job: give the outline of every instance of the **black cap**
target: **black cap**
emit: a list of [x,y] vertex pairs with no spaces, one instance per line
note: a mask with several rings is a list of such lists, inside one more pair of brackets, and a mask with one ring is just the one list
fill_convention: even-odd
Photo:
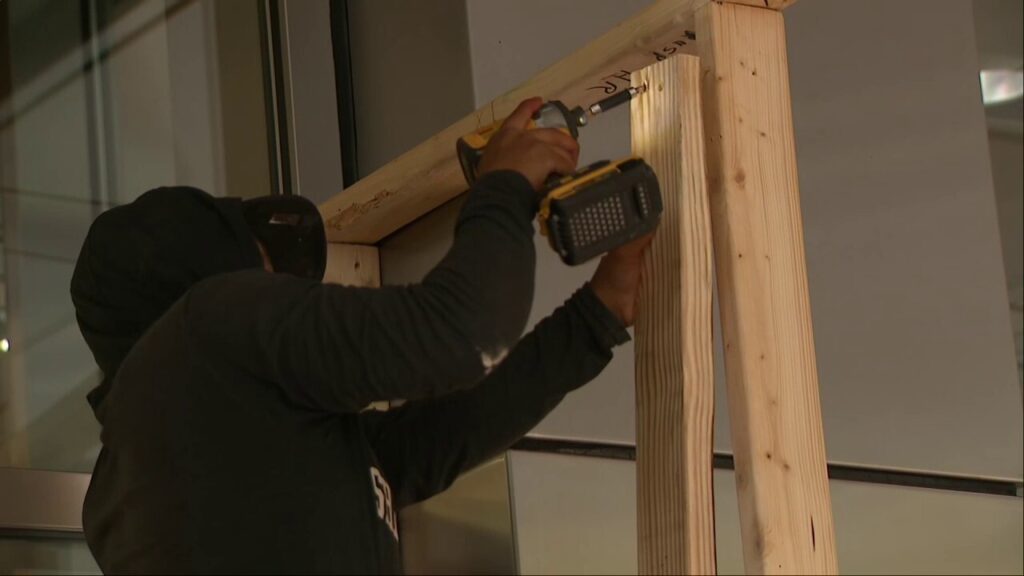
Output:
[[324,276],[326,265],[326,237],[323,222],[318,209],[311,201],[301,196],[288,195],[284,196],[269,196],[246,200],[243,204],[244,217],[253,235],[259,240],[267,254],[275,271],[320,281]]
[[216,198],[201,190],[189,187],[166,187],[151,190],[129,204],[113,208],[100,215],[91,226],[77,261],[70,288],[80,329],[105,377],[101,385],[89,395],[90,404],[97,408],[123,360],[139,338],[195,283],[217,274],[261,267],[259,251],[243,215],[243,200],[236,198]]

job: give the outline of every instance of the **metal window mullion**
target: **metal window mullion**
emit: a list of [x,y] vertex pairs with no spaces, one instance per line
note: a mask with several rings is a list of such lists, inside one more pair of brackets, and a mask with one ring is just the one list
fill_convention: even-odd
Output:
[[274,194],[293,194],[286,94],[282,55],[281,30],[277,0],[264,0],[259,4],[261,52],[264,74],[264,89],[266,104],[266,120],[268,135],[268,148],[271,168],[272,188]]

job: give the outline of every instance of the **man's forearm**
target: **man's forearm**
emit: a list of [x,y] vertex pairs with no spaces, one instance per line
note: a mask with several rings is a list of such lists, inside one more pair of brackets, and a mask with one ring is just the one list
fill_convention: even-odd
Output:
[[559,403],[566,393],[587,383],[599,374],[612,358],[612,348],[630,338],[621,324],[596,297],[587,285],[519,342],[505,361],[474,389],[431,400],[412,402],[393,412],[366,416],[368,435],[402,506],[424,499],[446,488],[460,474],[505,450],[534,427]]

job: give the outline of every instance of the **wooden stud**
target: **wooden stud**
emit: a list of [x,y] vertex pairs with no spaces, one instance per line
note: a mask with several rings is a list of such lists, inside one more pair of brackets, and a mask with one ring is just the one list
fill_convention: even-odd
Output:
[[697,32],[701,57],[705,132],[717,278],[726,361],[728,395],[745,564],[748,573],[836,573],[837,567],[805,263],[783,20],[780,12],[733,4],[708,3],[697,12]]
[[328,260],[323,282],[364,287],[379,287],[381,282],[378,249],[374,246],[369,246],[345,244],[328,244]]
[[534,96],[562,100],[568,105],[589,104],[628,85],[630,72],[675,53],[695,52],[692,37],[694,7],[708,0],[660,0],[577,51],[512,90],[480,108],[330,199],[320,206],[331,242],[375,244],[388,235],[465,191],[467,187],[454,153],[457,138],[508,115],[521,100]]
[[641,574],[713,574],[716,570],[712,476],[712,444],[714,397],[714,376],[712,342],[712,300],[711,233],[706,182],[700,92],[700,62],[693,56],[677,56],[632,73],[633,86],[646,85],[649,89],[631,103],[632,152],[648,161],[658,176],[664,203],[663,219],[644,263],[643,289],[635,331],[637,429],[637,515],[639,570]]

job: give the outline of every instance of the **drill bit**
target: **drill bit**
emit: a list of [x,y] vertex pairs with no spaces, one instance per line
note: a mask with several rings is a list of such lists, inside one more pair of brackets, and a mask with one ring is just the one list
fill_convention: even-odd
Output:
[[614,94],[591,105],[588,110],[592,116],[600,114],[631,100],[633,98],[646,91],[647,86],[644,84],[637,87],[631,87],[621,92]]

